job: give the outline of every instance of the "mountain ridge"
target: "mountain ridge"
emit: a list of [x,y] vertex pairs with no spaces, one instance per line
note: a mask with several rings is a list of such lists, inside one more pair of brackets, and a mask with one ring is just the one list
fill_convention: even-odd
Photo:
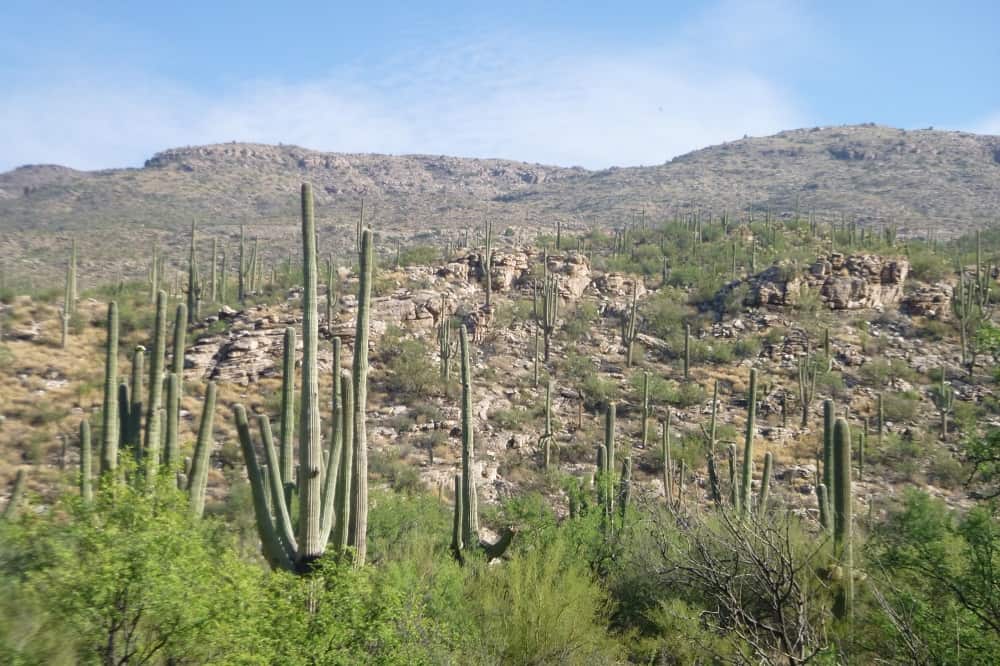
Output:
[[333,251],[350,247],[349,237],[364,198],[365,216],[387,238],[445,244],[488,217],[531,234],[554,228],[557,221],[570,230],[620,226],[638,209],[655,219],[695,212],[771,211],[778,215],[814,211],[820,221],[850,220],[865,225],[895,224],[903,236],[934,234],[945,237],[992,223],[1000,209],[1000,136],[936,130],[906,130],[869,124],[787,130],[767,137],[749,137],[695,150],[655,166],[613,167],[596,171],[495,158],[325,152],[286,144],[230,143],[172,148],[157,152],[139,168],[80,171],[57,165],[23,166],[0,175],[0,228],[8,239],[0,242],[0,260],[43,257],[54,239],[84,236],[98,255],[125,237],[137,243],[161,241],[168,246],[181,242],[177,234],[196,220],[208,233],[231,234],[238,224],[247,224],[255,235],[283,252],[292,247],[289,224],[297,218],[297,190],[303,180],[314,183],[319,228],[329,230]]

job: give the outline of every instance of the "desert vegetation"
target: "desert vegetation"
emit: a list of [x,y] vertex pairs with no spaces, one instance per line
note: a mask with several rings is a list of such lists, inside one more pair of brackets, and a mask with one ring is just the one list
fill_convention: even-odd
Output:
[[1000,404],[996,397],[1000,330],[994,322],[1000,230],[988,228],[949,240],[901,234],[893,225],[824,217],[801,208],[632,212],[610,230],[555,221],[527,239],[495,217],[435,244],[385,233],[358,208],[347,250],[321,239],[310,184],[301,186],[298,251],[283,258],[244,231],[223,239],[194,224],[165,247],[148,245],[142,272],[80,279],[86,250],[71,242],[49,273],[65,275],[59,288],[8,272],[0,289],[0,481],[8,486],[0,526],[0,657],[12,664],[621,663],[996,663],[1000,656],[998,481]]

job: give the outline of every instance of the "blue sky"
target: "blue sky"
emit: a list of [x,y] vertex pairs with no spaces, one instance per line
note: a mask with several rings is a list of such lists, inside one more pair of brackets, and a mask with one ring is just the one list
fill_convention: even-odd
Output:
[[450,154],[596,167],[661,163],[678,154],[721,141],[803,126],[872,122],[908,128],[932,126],[1000,134],[1000,2],[808,2],[762,1],[599,3],[506,2],[485,4],[436,2],[423,4],[300,2],[283,9],[272,2],[59,2],[4,0],[0,3],[0,171],[25,163],[56,163],[87,169],[137,165],[166,147],[228,141],[284,142],[329,151]]

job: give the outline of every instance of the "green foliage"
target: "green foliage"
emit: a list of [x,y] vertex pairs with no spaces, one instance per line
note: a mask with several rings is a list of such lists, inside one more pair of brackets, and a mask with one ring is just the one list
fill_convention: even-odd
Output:
[[102,488],[91,507],[74,497],[65,498],[56,510],[4,528],[1,572],[6,608],[1,615],[18,620],[13,624],[0,621],[0,653],[8,663],[69,663],[161,661],[174,657],[202,663],[253,654],[259,644],[254,635],[255,615],[263,612],[257,591],[260,569],[237,558],[228,541],[212,523],[197,522],[188,516],[186,496],[172,488],[171,479],[163,479],[154,495],[123,485]]
[[596,304],[590,301],[581,301],[566,315],[562,329],[568,340],[578,340],[588,335],[591,328],[599,318],[599,312]]
[[1000,524],[988,507],[976,507],[962,518],[949,510],[943,502],[917,490],[907,491],[902,509],[892,515],[869,545],[870,557],[876,565],[873,570],[890,579],[879,585],[885,596],[882,613],[872,615],[882,624],[882,635],[887,643],[878,647],[886,654],[911,663],[964,664],[991,664],[1000,661],[1000,615],[996,603],[1000,588]]
[[441,252],[440,248],[430,245],[417,245],[401,250],[400,255],[400,266],[431,266],[437,263],[440,259]]
[[386,332],[386,340],[380,347],[386,372],[384,378],[386,387],[398,401],[408,403],[425,399],[428,393],[441,390],[440,370],[431,358],[431,350],[425,341],[421,339],[404,337],[404,333],[398,328],[393,328]]

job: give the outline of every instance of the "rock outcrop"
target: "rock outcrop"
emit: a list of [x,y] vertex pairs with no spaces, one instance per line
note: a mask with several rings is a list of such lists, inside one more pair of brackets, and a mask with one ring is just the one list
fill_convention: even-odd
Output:
[[922,285],[902,299],[900,309],[903,313],[913,316],[919,316],[931,319],[944,320],[950,318],[952,289],[949,285],[941,283],[930,285]]
[[833,253],[814,262],[807,271],[802,271],[789,262],[778,263],[747,279],[735,281],[725,286],[718,296],[720,304],[730,293],[746,284],[749,288],[743,303],[753,307],[772,306],[793,306],[798,304],[806,290],[815,291],[823,304],[831,310],[880,309],[897,305],[903,297],[903,288],[909,269],[909,262],[903,258],[891,258],[868,254],[848,255]]

